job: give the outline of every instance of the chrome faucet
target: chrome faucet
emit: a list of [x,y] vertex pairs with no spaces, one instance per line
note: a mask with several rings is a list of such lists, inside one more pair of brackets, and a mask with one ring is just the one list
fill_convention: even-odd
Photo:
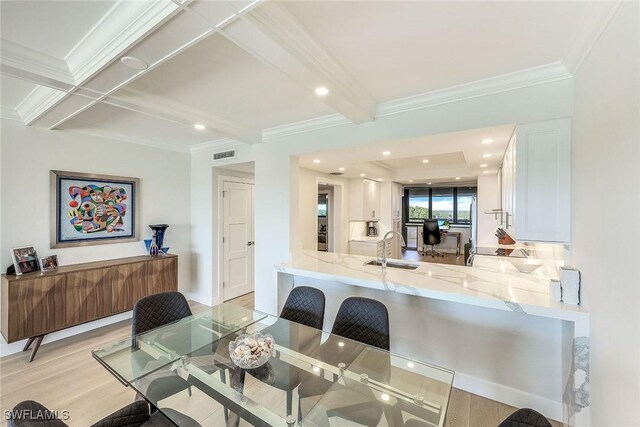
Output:
[[384,235],[383,240],[382,267],[384,270],[387,266],[387,254],[386,250],[387,244],[387,237],[390,235],[397,234],[400,238],[402,247],[405,247],[406,245],[404,238],[401,233],[398,232],[393,230],[390,230]]

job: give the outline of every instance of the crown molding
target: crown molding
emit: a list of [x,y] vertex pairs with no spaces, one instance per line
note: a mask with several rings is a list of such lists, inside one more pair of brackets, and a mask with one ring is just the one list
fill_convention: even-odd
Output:
[[195,144],[189,146],[189,150],[191,153],[195,153],[216,150],[223,150],[228,149],[235,148],[242,145],[242,143],[238,141],[232,139],[226,138]]
[[369,122],[374,119],[377,106],[377,102],[342,66],[325,47],[314,38],[298,20],[282,3],[270,1],[262,3],[221,31],[224,36],[263,62],[284,74],[311,93],[320,85],[326,86],[331,94],[320,99],[326,104],[355,123]]
[[[461,85],[384,102],[379,105],[376,118],[417,110],[447,103],[451,103],[473,98],[571,78],[571,76],[567,70],[560,62],[527,69]],[[270,128],[263,130],[263,141],[273,140],[278,138],[315,131],[322,129],[350,124],[352,122],[338,114],[321,117]]]
[[582,23],[574,35],[564,56],[563,63],[572,75],[575,75],[597,41],[615,14],[623,3],[623,1],[590,2]]
[[44,114],[60,102],[67,96],[67,92],[61,91],[43,86],[37,86],[34,90],[30,92],[16,108],[16,110],[23,120],[25,124],[30,125],[33,123]]
[[71,73],[79,84],[91,77],[145,35],[159,26],[181,8],[177,4],[169,0],[156,0],[151,3],[145,2],[119,0],[101,19],[74,47],[66,56],[65,60]]
[[75,81],[69,70],[67,63],[63,60],[14,42],[9,40],[1,39],[0,50],[0,60],[4,66],[8,66],[21,71],[34,74],[70,85],[74,85]]
[[376,118],[417,110],[430,107],[498,93],[571,78],[572,76],[560,62],[544,65],[501,75],[469,83],[389,101],[380,104]]
[[333,114],[329,115],[292,123],[274,127],[263,130],[263,142],[266,141],[284,137],[313,131],[342,125],[352,124],[351,121],[340,114]]
[[5,106],[1,106],[0,111],[0,117],[1,119],[18,121],[22,123],[23,121],[15,109]]

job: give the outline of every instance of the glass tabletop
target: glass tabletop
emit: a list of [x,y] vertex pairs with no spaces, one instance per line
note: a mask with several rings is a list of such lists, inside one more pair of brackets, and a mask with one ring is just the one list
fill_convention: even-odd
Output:
[[[348,339],[233,304],[225,303],[181,320],[94,351],[93,356],[122,383],[133,388],[177,425],[190,425],[184,414],[203,426],[235,425],[282,426],[294,425],[315,426],[351,425],[355,423],[367,425],[402,425],[407,419],[419,419],[426,426],[443,426],[454,375],[452,371],[409,359]],[[230,358],[228,345],[243,333],[268,333],[274,337],[274,350],[268,362],[256,369],[240,369]]]

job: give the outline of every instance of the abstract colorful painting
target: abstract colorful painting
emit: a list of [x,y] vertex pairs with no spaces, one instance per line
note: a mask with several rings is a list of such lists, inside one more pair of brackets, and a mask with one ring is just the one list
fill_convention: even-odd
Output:
[[73,246],[92,244],[112,243],[137,240],[137,208],[136,203],[138,180],[134,178],[52,171],[52,180],[55,184],[55,239],[52,239],[52,247]]

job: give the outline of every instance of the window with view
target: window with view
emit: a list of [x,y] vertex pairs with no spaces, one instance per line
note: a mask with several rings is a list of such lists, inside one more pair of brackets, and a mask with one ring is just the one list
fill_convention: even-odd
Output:
[[427,218],[442,219],[448,220],[453,224],[470,224],[471,220],[471,202],[477,191],[477,187],[439,187],[435,188],[413,188],[405,189],[405,204],[406,214],[409,221],[419,222]]
[[409,220],[421,220],[429,218],[429,189],[412,189],[409,193]]
[[471,221],[471,204],[472,198],[476,193],[476,188],[472,187],[466,187],[462,188],[457,188],[457,215],[456,222],[459,224],[469,224]]
[[453,223],[454,217],[454,192],[453,188],[434,188],[432,191],[432,218],[443,219],[448,219]]

